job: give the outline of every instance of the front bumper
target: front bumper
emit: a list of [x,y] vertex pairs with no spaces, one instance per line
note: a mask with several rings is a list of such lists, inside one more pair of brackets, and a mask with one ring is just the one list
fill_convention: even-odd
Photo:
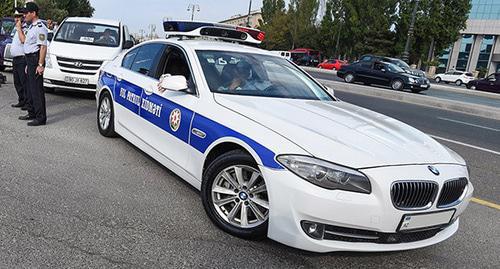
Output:
[[431,87],[430,83],[421,83],[415,82],[417,83],[407,83],[405,86],[405,88],[410,89],[418,89],[422,91],[427,90]]
[[319,240],[311,238],[306,234],[301,226],[301,221],[309,221],[333,226],[391,234],[396,233],[404,214],[427,213],[445,210],[436,208],[437,196],[433,205],[429,209],[416,211],[404,211],[396,209],[391,202],[390,189],[392,183],[402,179],[416,180],[418,179],[435,181],[439,186],[439,191],[447,179],[462,177],[468,177],[467,169],[463,166],[457,165],[433,165],[441,171],[440,176],[435,176],[429,172],[427,165],[409,165],[366,169],[362,170],[370,179],[372,187],[372,194],[365,194],[335,190],[329,190],[318,187],[298,177],[287,170],[277,170],[261,167],[266,182],[269,195],[270,211],[268,237],[282,243],[297,248],[317,252],[346,251],[361,251],[365,252],[380,251],[393,251],[420,248],[438,243],[450,237],[457,231],[459,223],[458,218],[467,206],[473,190],[470,180],[464,200],[457,205],[445,209],[454,209],[455,213],[449,225],[430,238],[406,243],[396,243],[386,244],[382,243],[352,242],[325,239]]
[[[71,90],[82,91],[95,92],[97,87],[98,73],[91,75],[76,74],[63,72],[56,67],[54,68],[46,68],[44,74],[44,87],[51,88],[55,88]],[[88,79],[88,84],[84,85],[64,82],[66,77],[72,77]]]

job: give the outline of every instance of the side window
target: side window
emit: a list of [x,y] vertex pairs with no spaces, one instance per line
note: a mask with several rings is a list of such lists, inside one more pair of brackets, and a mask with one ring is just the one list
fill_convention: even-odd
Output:
[[458,75],[459,76],[463,74],[464,73],[458,72],[454,72],[453,75]]
[[124,57],[122,63],[122,67],[127,69],[131,69],[132,63],[133,63],[136,56],[140,48],[136,48],[128,52]]
[[182,51],[176,47],[172,46],[167,49],[166,59],[162,74],[179,75],[183,75],[189,82],[191,79],[191,74],[187,59]]
[[140,47],[140,49],[135,58],[132,64],[131,69],[132,71],[140,73],[144,75],[152,77],[157,78],[158,65],[162,57],[163,50],[165,45],[157,43],[149,44]]
[[360,61],[363,62],[368,62],[372,60],[372,57],[370,56],[365,56],[361,58]]
[[374,70],[378,70],[379,71],[383,69],[384,69],[384,64],[377,62],[373,64],[375,65],[373,66]]

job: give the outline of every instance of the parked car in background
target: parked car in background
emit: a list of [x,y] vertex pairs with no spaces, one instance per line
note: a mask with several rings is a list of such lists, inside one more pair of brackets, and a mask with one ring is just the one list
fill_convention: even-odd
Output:
[[413,68],[412,68],[404,61],[400,59],[391,57],[381,56],[372,55],[368,54],[370,55],[363,55],[360,59],[360,61],[364,61],[371,62],[380,61],[392,63],[403,69],[406,73],[416,76],[421,77],[425,77],[425,72],[422,72],[424,71]]
[[9,17],[4,17],[6,18],[0,18],[0,71],[4,70],[6,66],[4,64],[4,53],[6,45],[8,44],[11,39],[11,35],[12,29],[14,29],[15,24],[14,19]]
[[291,53],[292,52],[286,51],[277,51],[275,50],[270,52],[273,53],[282,57],[283,58],[287,59],[288,60],[292,60]]
[[481,79],[472,80],[467,83],[466,87],[470,89],[484,91],[498,93],[500,93],[500,73],[493,73],[495,74],[490,74],[488,77]]
[[317,66],[320,62],[321,57],[321,53],[319,51],[307,48],[298,48],[296,49],[288,51],[291,52],[291,57],[293,62],[298,65],[305,66]]
[[368,85],[372,84],[389,86],[394,90],[410,89],[412,92],[417,93],[429,89],[430,83],[428,79],[424,77],[420,77],[409,74],[401,68],[393,63],[376,61],[376,62],[359,61],[357,62],[343,67],[337,71],[337,76],[344,79],[346,83],[361,82]]
[[336,59],[325,59],[324,61],[320,63],[317,67],[321,69],[336,70],[342,69],[341,68],[342,66],[347,65],[347,61],[340,60]]
[[99,70],[105,63],[112,60],[125,49],[129,49],[135,44],[131,38],[127,26],[117,21],[86,18],[72,17],[64,20],[58,28],[49,47],[46,62],[46,67],[44,77],[44,86],[49,89],[59,88],[64,89],[84,91],[95,91],[97,83]]
[[454,83],[458,86],[460,86],[463,84],[467,85],[469,82],[475,79],[473,74],[469,72],[460,71],[454,70],[452,70],[445,73],[443,73],[435,75],[435,82],[438,83],[442,82],[449,83]]

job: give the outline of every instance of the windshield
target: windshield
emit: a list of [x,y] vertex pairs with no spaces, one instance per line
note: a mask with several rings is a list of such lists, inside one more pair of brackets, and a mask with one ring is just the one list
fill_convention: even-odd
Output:
[[399,59],[396,59],[392,62],[395,64],[399,67],[405,69],[410,69],[410,66],[405,62]]
[[0,35],[9,35],[14,28],[15,24],[14,21],[8,20],[2,20],[4,21],[0,21],[1,22]]
[[221,51],[196,51],[209,87],[212,92],[229,94],[259,96],[281,98],[303,99],[316,100],[333,100],[325,90],[287,60],[280,57],[248,53]]
[[113,26],[96,24],[75,22],[64,22],[60,27],[54,40],[55,41],[80,44],[100,46],[111,47],[118,47],[120,42],[120,32],[118,27]]
[[405,72],[402,68],[394,64],[390,63],[389,64],[388,62],[387,67],[390,72],[396,73],[400,73]]

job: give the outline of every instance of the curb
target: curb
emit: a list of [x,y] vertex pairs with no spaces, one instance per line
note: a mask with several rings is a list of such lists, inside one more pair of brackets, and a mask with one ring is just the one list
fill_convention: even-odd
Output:
[[335,81],[316,79],[321,83],[327,86],[333,87],[335,91],[345,92],[367,96],[391,100],[428,107],[442,109],[491,119],[500,120],[500,108],[451,100],[446,100],[437,97],[417,95],[405,92],[398,92],[386,89],[376,89],[367,86],[356,84],[349,84],[342,82],[335,82]]
[[[431,85],[431,89],[439,90],[456,93],[469,95],[489,98],[498,99],[500,100],[500,94],[487,92],[478,91],[474,91],[469,89],[464,88],[464,89],[457,88],[443,84],[432,83]],[[316,68],[310,67],[301,66],[302,69],[307,72],[309,71],[326,74],[330,74],[335,76],[337,73],[336,71]]]

